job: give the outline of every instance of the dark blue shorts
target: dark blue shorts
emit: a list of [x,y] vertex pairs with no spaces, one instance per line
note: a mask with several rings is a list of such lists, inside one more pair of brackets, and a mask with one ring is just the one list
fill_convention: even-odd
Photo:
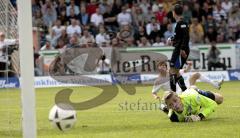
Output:
[[187,60],[189,55],[189,51],[187,51],[189,50],[185,51],[187,55],[187,58],[183,58],[180,54],[180,50],[174,50],[172,54],[172,56],[170,62],[170,67],[173,67],[177,69],[182,69]]

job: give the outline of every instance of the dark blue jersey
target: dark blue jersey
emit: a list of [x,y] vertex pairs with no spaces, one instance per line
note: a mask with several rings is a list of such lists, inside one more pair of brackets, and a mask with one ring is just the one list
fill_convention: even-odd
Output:
[[189,27],[187,23],[181,20],[179,21],[178,21],[175,28],[175,32],[174,36],[172,40],[173,40],[173,45],[176,49],[188,51],[189,49]]

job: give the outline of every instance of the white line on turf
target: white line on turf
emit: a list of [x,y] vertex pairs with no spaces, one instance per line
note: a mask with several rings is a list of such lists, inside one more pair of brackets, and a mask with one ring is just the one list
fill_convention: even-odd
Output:
[[240,108],[240,106],[231,106],[229,107],[236,108]]

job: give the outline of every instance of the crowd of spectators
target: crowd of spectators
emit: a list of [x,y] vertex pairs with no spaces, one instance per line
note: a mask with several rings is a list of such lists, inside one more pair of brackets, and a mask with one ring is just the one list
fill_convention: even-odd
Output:
[[[200,44],[225,43],[234,43],[238,40],[240,40],[240,4],[239,0],[183,0],[179,1],[175,0],[32,0],[32,15],[33,27],[37,29],[40,33],[39,38],[39,46],[34,46],[37,54],[36,59],[39,57],[38,50],[58,50],[63,53],[66,48],[80,47],[84,48],[91,47],[159,47],[168,46],[166,43],[168,38],[174,35],[174,30],[176,23],[171,11],[175,3],[180,2],[183,6],[183,20],[189,23],[190,32],[190,45],[193,46]],[[10,0],[12,3],[17,9],[17,0]]]
[[[166,41],[170,36],[174,35],[174,31],[175,21],[172,16],[171,8],[178,0],[32,0],[33,27],[41,28],[42,31],[40,39],[41,50],[56,49],[64,49],[68,47],[92,47],[96,46],[109,47],[139,47],[162,46],[166,46]],[[189,23],[190,33],[190,43],[193,45],[207,43],[214,41],[218,43],[234,43],[240,36],[240,2],[237,0],[182,0],[181,3],[184,9],[183,15],[183,19]]]

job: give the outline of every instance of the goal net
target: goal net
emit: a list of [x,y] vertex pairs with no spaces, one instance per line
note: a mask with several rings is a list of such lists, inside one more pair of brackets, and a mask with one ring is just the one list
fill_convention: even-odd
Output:
[[[0,112],[1,116],[0,123],[0,137],[15,137],[21,135],[22,131],[21,124],[21,116],[22,118],[21,111],[20,90],[18,89],[11,89],[13,80],[16,80],[16,78],[10,77],[9,74],[15,74],[15,77],[19,76],[17,75],[19,71],[19,55],[18,51],[7,51],[10,49],[6,48],[8,50],[3,53],[7,53],[5,55],[7,62],[5,70],[0,70],[5,75],[0,77]],[[0,0],[0,32],[4,32],[6,39],[14,39],[18,38],[17,12],[16,10],[11,3],[10,0]],[[12,54],[7,54],[10,53]]]
[[10,39],[17,38],[18,34],[17,17],[17,12],[16,10],[12,5],[10,1],[11,0],[0,0],[0,31],[5,32],[6,37]]

